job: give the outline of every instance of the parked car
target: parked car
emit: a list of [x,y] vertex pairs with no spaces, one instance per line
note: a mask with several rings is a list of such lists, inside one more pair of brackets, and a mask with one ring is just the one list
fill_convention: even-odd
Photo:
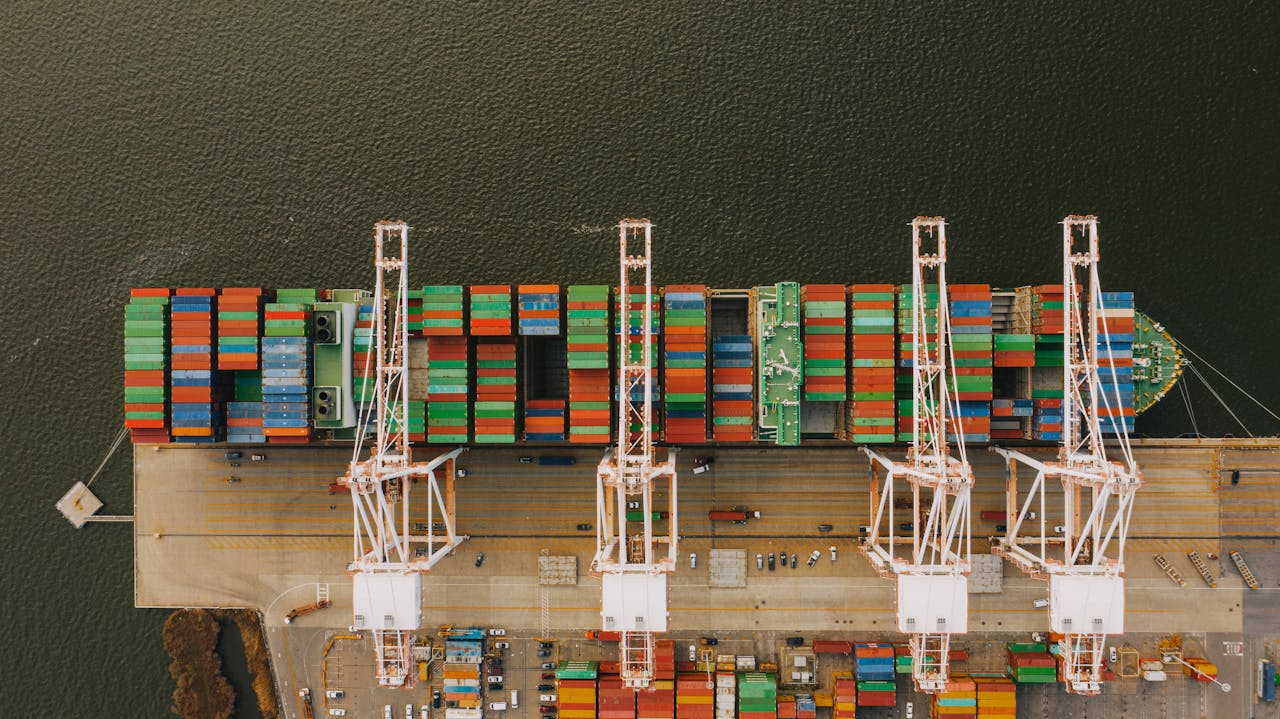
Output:
[[541,673],[541,680],[555,680],[555,674],[553,673]]
[[487,682],[490,684],[500,684],[503,680],[503,676],[499,674],[500,675],[492,675],[487,678]]
[[456,470],[456,474],[457,478],[466,478],[468,475],[468,470],[466,469],[460,468]]
[[413,712],[413,704],[405,704],[405,719],[414,719]]
[[788,556],[786,552],[779,552],[779,561],[781,565],[785,568],[788,563]]
[[797,566],[797,554],[793,553],[790,559],[790,565],[791,569],[795,569]]
[[807,562],[807,567],[814,567],[819,559],[821,554],[820,550],[813,550]]
[[640,509],[641,502],[637,501],[628,501],[627,504],[627,510],[636,510]]
[[492,702],[488,704],[489,711],[505,711],[508,707],[507,702]]
[[695,644],[689,644],[689,661],[694,663],[697,659],[697,653]]
[[1117,663],[1118,655],[1116,647],[1109,647],[1109,660],[1112,665],[1114,665]]
[[251,457],[251,461],[258,462],[262,461],[266,461],[267,457],[262,454],[252,454]]
[[393,714],[391,705],[384,705],[384,719],[393,719]]
[[430,719],[430,710],[428,706],[424,704],[420,706],[419,713],[419,719]]
[[510,648],[510,642],[495,642],[493,645],[494,649],[501,650],[505,650]]
[[776,559],[775,554],[771,552],[768,555],[768,567],[769,571],[775,571],[776,565]]
[[718,639],[714,637],[706,637],[701,640],[705,645],[710,646],[714,646],[718,645]]
[[581,523],[577,525],[577,530],[582,531],[589,531],[593,529],[593,525],[589,523]]
[[800,636],[793,636],[786,639],[787,646],[798,647],[803,646],[804,642],[804,638]]
[[1047,608],[1049,603],[1047,599],[1041,598],[1033,601],[1033,606],[1036,608]]
[[1054,525],[1054,532],[1057,534],[1065,534],[1065,527],[1062,525]]
[[830,555],[833,562],[837,560],[837,546],[832,544],[829,548]]
[[553,693],[546,694],[540,694],[540,701],[543,702],[554,703],[557,699],[557,695]]
[[690,561],[690,569],[697,569],[697,553],[690,553],[689,557]]
[[344,717],[347,713],[345,709],[341,708],[330,708],[328,711],[328,715],[334,717]]
[[339,699],[343,698],[344,694],[344,690],[326,690],[326,697],[332,699]]
[[442,695],[440,691],[437,690],[432,692],[432,707],[437,709],[441,707],[442,699]]
[[759,553],[756,556],[757,569],[762,570],[764,566],[763,554]]
[[481,553],[477,553],[475,561],[475,567],[480,568],[484,561],[485,556],[483,552],[479,552]]
[[532,464],[533,460],[532,456],[519,456],[518,462],[524,464]]
[[544,705],[539,707],[539,712],[545,715],[548,714],[552,714],[555,708],[550,706]]
[[538,650],[537,655],[539,657],[549,657],[551,653],[550,650]]
[[236,460],[242,458],[242,453],[238,451],[229,451],[224,453],[224,459],[229,460]]
[[[824,533],[833,531],[833,525],[829,524],[818,524],[818,531]],[[865,527],[860,529],[866,529]]]
[[546,662],[541,664],[541,669],[548,670],[555,670],[555,664],[550,662]]
[[543,692],[552,691],[556,688],[553,684],[544,683],[537,685],[538,691]]
[[487,631],[489,636],[505,636],[506,634],[505,629],[495,628],[491,628]]
[[554,648],[554,644],[550,642],[539,642],[539,649],[550,649]]

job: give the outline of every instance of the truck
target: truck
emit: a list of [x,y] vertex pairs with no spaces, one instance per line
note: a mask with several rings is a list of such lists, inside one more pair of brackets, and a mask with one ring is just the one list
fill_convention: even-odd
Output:
[[1272,662],[1265,660],[1259,660],[1259,668],[1260,676],[1257,683],[1258,687],[1258,697],[1265,702],[1271,702],[1275,701],[1276,693],[1276,667]]
[[285,624],[290,624],[296,619],[326,608],[332,603],[328,600],[323,600],[296,608],[288,612],[284,620]]
[[[626,518],[628,522],[639,522],[643,521],[643,512],[639,511],[630,511],[626,513]],[[651,521],[658,521],[667,519],[669,517],[669,513],[664,511],[660,512],[654,511],[656,512],[651,512]]]
[[995,510],[980,511],[980,519],[984,521],[1002,521],[1006,519],[1006,515],[1005,511]]
[[752,511],[740,508],[736,508],[731,510],[711,510],[708,518],[712,521],[728,521],[745,524],[749,518],[760,519],[761,515],[759,511]]
[[537,464],[547,466],[568,466],[576,464],[576,458],[569,455],[542,455],[537,458]]
[[304,719],[314,719],[314,711],[311,700],[311,693],[309,688],[304,688],[299,691],[299,698],[303,707],[303,715]]

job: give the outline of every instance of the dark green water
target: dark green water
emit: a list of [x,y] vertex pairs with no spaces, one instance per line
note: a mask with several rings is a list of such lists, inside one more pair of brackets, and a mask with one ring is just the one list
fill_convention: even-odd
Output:
[[[736,3],[702,9],[694,3],[520,3],[438,4],[263,3],[230,15],[221,2],[9,2],[0,4],[0,245],[4,266],[0,331],[5,370],[0,425],[8,449],[0,476],[7,505],[0,675],[8,681],[5,716],[165,716],[172,688],[158,636],[163,612],[132,609],[131,539],[122,525],[70,530],[51,506],[71,482],[89,473],[121,419],[121,304],[130,285],[349,286],[367,281],[371,223],[383,217],[413,222],[415,282],[611,281],[617,271],[611,224],[627,214],[654,219],[659,282],[898,281],[907,279],[907,222],[918,213],[944,214],[951,223],[951,281],[1011,284],[1056,280],[1060,273],[1056,221],[1069,212],[1096,212],[1102,220],[1105,285],[1138,291],[1141,306],[1272,406],[1280,404],[1275,276],[1280,257],[1275,216],[1280,188],[1277,10],[1273,3],[1064,3],[1032,10],[1029,3]],[[115,512],[129,509],[128,464],[122,455],[97,486]],[[1140,431],[1175,434],[1189,428],[1181,405],[1168,401],[1138,422]],[[1196,387],[1202,432],[1240,432]],[[1260,413],[1245,407],[1241,417],[1257,431],[1276,432]]]

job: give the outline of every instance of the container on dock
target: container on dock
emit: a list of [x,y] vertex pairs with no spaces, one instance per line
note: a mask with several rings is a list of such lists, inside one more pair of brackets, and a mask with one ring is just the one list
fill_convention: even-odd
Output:
[[775,677],[772,673],[758,672],[739,672],[737,678],[738,719],[776,719],[777,711],[777,686]]
[[832,672],[833,693],[832,698],[832,719],[852,719],[856,716],[857,696],[857,683],[849,672]]
[[620,678],[615,675],[602,675],[598,682],[597,696],[598,706],[598,719],[636,719],[636,691],[625,686]]
[[561,306],[559,285],[518,285],[518,334],[524,336],[555,336],[561,334]]
[[168,346],[170,292],[169,288],[135,288],[130,290],[130,299],[125,308],[124,349],[125,373],[125,426],[129,429],[131,443],[164,443],[169,441]]
[[896,294],[894,285],[858,284],[849,286],[850,327],[849,340],[851,363],[848,398],[842,436],[856,444],[890,443],[895,441],[896,408],[895,403],[895,306]]
[[801,287],[801,300],[803,305],[804,377],[804,399],[808,401],[845,401],[847,394],[846,331],[846,293],[844,285],[807,284]]
[[1016,719],[1016,685],[1007,678],[1002,676],[974,676],[973,680],[976,688],[977,708],[977,716],[981,719]]
[[222,419],[214,382],[214,333],[215,291],[211,288],[179,288],[170,300],[170,397],[170,430],[175,442],[209,442],[219,440]]
[[713,719],[714,712],[715,692],[714,686],[708,686],[708,678],[706,674],[698,673],[682,673],[677,676],[676,683],[675,709],[676,719]]
[[966,675],[953,673],[942,691],[931,695],[930,699],[931,707],[931,715],[938,718],[945,717],[978,717],[977,687],[975,682]]
[[1043,643],[1008,643],[1006,647],[1007,670],[1014,682],[1019,684],[1042,683],[1054,683],[1058,681],[1056,661]]
[[422,334],[426,336],[464,336],[464,288],[459,285],[435,285],[422,287]]
[[470,295],[470,335],[475,336],[508,336],[512,334],[513,325],[511,285],[473,285],[469,287]]
[[469,340],[464,337],[434,335],[428,332],[427,342],[427,443],[466,443],[468,439],[470,383]]
[[607,444],[611,436],[611,391],[609,312],[611,289],[603,285],[574,285],[567,289],[567,322],[569,386],[569,441],[574,443]]
[[664,288],[663,381],[665,392],[665,441],[670,444],[705,443],[707,439],[707,318],[706,287],[702,285],[670,285]]

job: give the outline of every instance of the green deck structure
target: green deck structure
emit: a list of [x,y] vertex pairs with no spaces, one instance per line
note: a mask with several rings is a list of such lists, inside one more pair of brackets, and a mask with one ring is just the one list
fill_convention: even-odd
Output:
[[798,446],[801,438],[800,396],[803,379],[803,347],[800,322],[800,284],[793,282],[782,282],[775,285],[757,288],[756,323],[759,439],[772,440],[778,445]]
[[1135,312],[1136,325],[1133,349],[1134,357],[1133,377],[1135,394],[1134,403],[1135,414],[1141,414],[1162,398],[1172,389],[1181,375],[1183,362],[1182,352],[1164,328],[1142,312]]

